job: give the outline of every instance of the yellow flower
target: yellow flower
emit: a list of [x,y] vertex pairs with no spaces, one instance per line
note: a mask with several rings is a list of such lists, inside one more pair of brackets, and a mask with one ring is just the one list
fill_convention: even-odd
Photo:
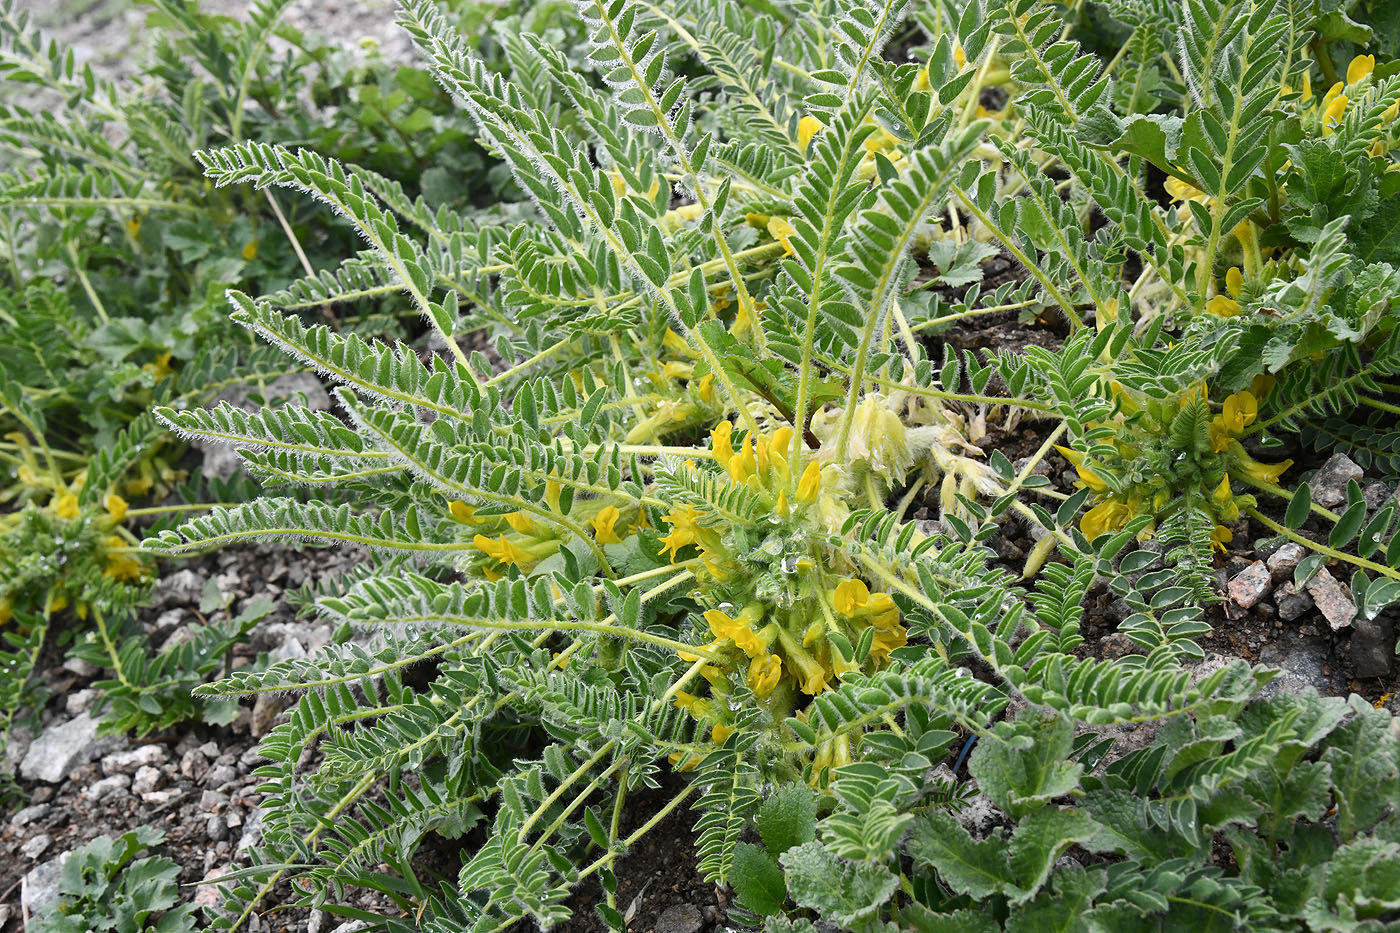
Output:
[[1257,400],[1253,394],[1247,390],[1230,395],[1223,404],[1223,415],[1226,425],[1236,434],[1242,433],[1243,429],[1257,419],[1258,405]]
[[1222,525],[1217,525],[1212,529],[1211,538],[1211,547],[1217,549],[1223,553],[1227,551],[1227,546],[1233,539],[1233,534],[1230,529]]
[[596,542],[600,544],[613,543],[620,543],[621,539],[616,533],[615,528],[616,523],[620,517],[620,512],[617,507],[610,505],[604,507],[590,522],[594,530]]
[[170,364],[173,353],[167,352],[156,355],[155,361],[151,363],[147,363],[142,366],[143,370],[152,374],[157,382],[161,381],[171,374],[173,370]]
[[53,503],[56,514],[61,518],[67,520],[75,520],[79,514],[78,497],[71,492],[63,491],[56,496]]
[[1104,493],[1108,491],[1108,485],[1102,477],[1092,471],[1085,463],[1085,457],[1081,452],[1059,445],[1055,445],[1055,449],[1061,453],[1075,468],[1082,483],[1094,493]]
[[858,609],[865,605],[869,598],[869,591],[867,585],[860,579],[850,579],[842,582],[836,588],[833,595],[833,606],[839,612],[849,617],[854,617]]
[[687,506],[681,509],[673,509],[662,519],[672,526],[671,533],[658,539],[664,544],[661,553],[669,552],[673,562],[680,549],[688,545],[695,545],[703,550],[718,543],[716,533],[700,525],[699,520],[703,514],[693,506]]
[[1097,505],[1084,514],[1081,520],[1081,529],[1090,542],[1103,534],[1118,530],[1128,521],[1132,514],[1131,509],[1125,504],[1112,498]]
[[103,504],[109,515],[114,522],[120,522],[124,518],[129,506],[128,502],[119,495],[115,493],[109,493],[103,500]]
[[703,615],[715,637],[719,639],[728,638],[748,656],[753,659],[766,652],[766,647],[751,626],[761,619],[762,608],[754,606],[744,608],[737,619],[718,609],[707,610]]
[[797,501],[801,504],[808,505],[816,501],[821,488],[821,469],[815,461],[809,461],[799,481],[796,494]]
[[732,728],[722,723],[715,723],[712,728],[712,741],[717,745],[723,744],[724,742],[733,732]]
[[698,392],[702,401],[707,402],[712,401],[714,389],[713,390],[714,377],[714,373],[707,373],[701,379],[699,383]]
[[1237,450],[1236,464],[1234,470],[1237,474],[1255,482],[1271,486],[1276,486],[1282,473],[1294,464],[1291,458],[1276,464],[1266,464],[1253,460],[1240,446]]
[[801,118],[799,122],[797,131],[799,147],[804,153],[807,149],[813,136],[824,128],[824,124],[814,116],[808,115]]
[[1228,294],[1237,298],[1242,290],[1243,282],[1242,270],[1237,266],[1231,266],[1227,271],[1225,279],[1225,284]]
[[[104,575],[118,581],[131,582],[138,580],[142,577],[144,569],[141,563],[126,553],[108,553],[106,556],[108,564],[104,571]],[[113,535],[105,538],[102,543],[107,549],[125,548],[125,541],[119,536]]]
[[531,560],[530,555],[523,551],[508,539],[504,534],[497,541],[477,533],[473,539],[473,545],[488,556],[493,558],[500,563],[508,565],[512,564],[523,569]]
[[746,436],[739,449],[727,464],[727,470],[732,480],[736,483],[743,483],[757,471],[757,460],[752,437]]
[[784,255],[789,256],[793,255],[793,249],[790,242],[789,237],[796,233],[795,227],[784,218],[772,217],[765,226],[774,239],[781,243],[784,249]]
[[242,257],[246,260],[251,261],[257,258],[258,254],[258,239],[252,238],[246,243],[241,252]]
[[503,516],[512,529],[521,534],[530,535],[537,535],[541,530],[528,513],[521,511],[516,511]]
[[134,238],[138,235],[142,223],[142,219],[140,215],[136,215],[126,221],[126,229],[129,235]]
[[1341,120],[1349,102],[1348,96],[1341,93],[1343,86],[1342,82],[1337,82],[1325,95],[1322,103],[1323,109],[1321,121],[1324,135],[1333,132]]
[[713,457],[720,466],[727,468],[734,455],[731,441],[733,426],[732,422],[726,419],[718,424],[711,432],[712,448]]
[[767,653],[752,659],[749,666],[748,678],[749,684],[754,693],[762,698],[768,697],[778,685],[782,675],[782,666],[781,661],[777,655]]
[[785,518],[790,515],[791,509],[787,499],[785,490],[780,490],[778,497],[774,505],[774,513],[781,518]]
[[458,522],[466,524],[474,524],[476,520],[474,516],[476,509],[472,506],[461,500],[455,500],[450,502],[448,507],[450,515]]
[[1225,294],[1217,294],[1207,301],[1205,308],[1206,312],[1223,318],[1233,317],[1240,313],[1240,306],[1237,300]]
[[1375,55],[1357,55],[1349,63],[1346,74],[1346,84],[1351,85],[1360,81],[1372,73],[1375,67]]

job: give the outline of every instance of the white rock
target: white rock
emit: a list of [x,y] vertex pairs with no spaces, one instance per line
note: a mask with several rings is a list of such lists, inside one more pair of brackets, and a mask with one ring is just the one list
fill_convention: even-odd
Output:
[[98,780],[84,789],[83,795],[96,803],[118,794],[127,793],[132,779],[128,775],[118,774]]
[[100,750],[97,740],[98,721],[85,712],[61,725],[48,727],[31,743],[20,765],[21,776],[29,780],[58,783],[64,780],[71,771],[92,759]]
[[49,846],[52,841],[51,837],[47,834],[39,834],[27,840],[24,844],[20,846],[20,852],[26,859],[31,860],[37,859]]
[[164,763],[167,757],[164,747],[158,744],[147,744],[112,754],[103,758],[101,764],[105,775],[121,774],[131,774],[146,766],[153,766]]
[[159,769],[147,765],[139,768],[134,775],[131,787],[132,793],[143,796],[157,789],[162,781],[163,775]]
[[60,897],[59,888],[62,868],[70,853],[65,852],[57,857],[40,864],[24,874],[21,885],[21,896],[22,912],[30,917],[41,916],[57,903]]

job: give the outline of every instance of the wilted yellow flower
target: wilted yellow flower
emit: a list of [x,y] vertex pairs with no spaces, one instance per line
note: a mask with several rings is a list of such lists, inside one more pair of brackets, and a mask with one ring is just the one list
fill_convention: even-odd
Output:
[[1266,464],[1253,460],[1240,446],[1236,460],[1235,471],[1242,476],[1259,483],[1273,486],[1278,485],[1279,478],[1287,469],[1293,465],[1293,461],[1288,459],[1276,464]]
[[594,530],[596,542],[600,544],[613,543],[620,543],[621,539],[615,531],[615,526],[620,517],[620,512],[617,507],[610,505],[604,507],[590,522]]
[[796,231],[792,224],[782,217],[772,217],[765,227],[773,238],[783,245],[785,255],[789,256],[793,255],[793,250],[789,239]]

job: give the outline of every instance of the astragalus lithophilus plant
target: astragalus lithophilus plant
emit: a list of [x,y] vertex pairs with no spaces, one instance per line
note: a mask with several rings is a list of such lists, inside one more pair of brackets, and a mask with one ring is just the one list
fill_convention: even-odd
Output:
[[[290,187],[329,203],[357,226],[370,247],[342,268],[270,296],[231,295],[234,319],[333,381],[339,412],[159,411],[179,431],[234,442],[270,494],[150,540],[152,550],[178,553],[257,536],[356,542],[381,554],[317,608],[373,638],[227,680],[210,693],[304,692],[288,720],[264,741],[265,839],[220,925],[239,924],[274,882],[291,874],[309,903],[333,903],[348,884],[380,889],[404,910],[388,926],[490,930],[563,920],[571,886],[600,876],[607,925],[625,926],[612,865],[639,837],[679,807],[694,807],[701,872],[724,883],[766,788],[786,782],[839,792],[824,864],[869,902],[814,905],[847,926],[883,925],[891,895],[922,897],[945,869],[935,853],[918,885],[857,861],[894,858],[907,807],[946,807],[957,795],[933,791],[928,772],[975,736],[978,782],[1028,828],[1019,838],[1013,901],[1037,896],[1059,854],[1093,834],[1049,802],[1079,794],[1078,776],[1106,753],[1074,729],[1167,721],[1179,756],[1125,764],[1124,809],[1152,789],[1170,798],[1178,765],[1196,782],[1141,819],[1196,821],[1195,804],[1305,732],[1265,723],[1247,743],[1233,723],[1265,677],[1241,663],[1193,679],[1181,666],[1204,628],[1197,581],[1221,528],[1252,506],[1230,481],[1278,479],[1239,444],[1268,401],[1242,394],[1256,372],[1228,369],[1230,341],[1209,329],[1202,274],[1246,217],[1217,185],[1218,203],[1180,213],[1146,193],[1142,162],[1112,122],[1162,97],[1120,99],[1099,61],[1070,40],[1060,8],[1033,3],[941,4],[796,5],[779,17],[728,4],[579,3],[592,51],[578,62],[531,34],[503,39],[511,73],[487,70],[427,0],[411,0],[401,18],[434,69],[540,209],[524,222],[426,209],[370,174],[308,153],[253,143],[199,154],[215,183]],[[927,356],[921,334],[960,319],[1012,308],[1058,320],[1071,335],[1058,353]],[[286,307],[398,290],[425,321],[423,346],[379,344],[304,323]],[[1111,578],[1133,613],[1123,625],[1140,653],[1110,663],[1076,654],[1084,596],[1099,577]],[[1035,529],[1024,590],[984,544],[1007,519]],[[434,888],[413,866],[427,834],[463,841],[460,877]],[[1043,423],[1042,444],[1023,464],[978,446],[989,424]],[[1268,267],[1280,294],[1311,287],[1305,238]],[[1058,492],[1035,470],[1058,442],[1080,469],[1084,489]],[[1366,387],[1389,332],[1381,312],[1348,352]],[[666,768],[685,774],[639,826],[626,809]],[[980,261],[1003,251],[1026,277],[982,294]],[[1173,443],[1189,461],[1156,486],[1135,474],[1135,456],[1168,463]],[[1187,584],[1132,542],[1166,532]],[[1254,6],[1245,19],[1291,51],[1300,39]],[[1302,392],[1304,366],[1280,356],[1274,382]],[[1232,151],[1187,147],[1192,179]],[[495,334],[494,358],[461,345],[485,325]],[[926,491],[939,520],[915,523],[909,506]],[[1155,69],[1161,44],[1116,60]],[[1153,888],[1188,892],[1198,879],[1186,870]],[[895,34],[917,60],[896,64],[885,47]],[[1274,80],[1297,70],[1280,55],[1259,71]],[[1122,861],[1119,894],[1147,867]],[[769,881],[778,863],[745,857],[751,870]],[[932,291],[966,286],[953,309]],[[1369,84],[1372,111],[1396,95]],[[1382,111],[1360,133],[1379,141]],[[307,745],[323,753],[303,775]]]

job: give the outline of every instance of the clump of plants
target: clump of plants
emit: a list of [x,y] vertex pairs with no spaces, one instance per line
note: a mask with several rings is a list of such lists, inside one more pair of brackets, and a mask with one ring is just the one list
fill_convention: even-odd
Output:
[[[149,552],[174,555],[253,538],[354,542],[387,556],[314,605],[329,619],[376,635],[199,688],[208,697],[301,690],[301,700],[263,743],[264,838],[216,925],[237,928],[288,877],[306,904],[335,910],[350,886],[383,891],[403,913],[386,925],[487,931],[564,921],[574,885],[601,878],[600,921],[624,929],[613,866],[634,841],[681,806],[694,810],[701,872],[736,889],[753,917],[802,908],[851,929],[977,929],[1075,917],[1166,925],[1183,904],[1196,924],[1363,924],[1394,909],[1382,864],[1393,846],[1385,793],[1396,778],[1389,716],[1323,700],[1251,702],[1270,675],[1242,662],[1194,675],[1214,560],[1246,513],[1377,579],[1357,587],[1372,612],[1399,596],[1393,507],[1334,515],[1327,544],[1297,533],[1310,506],[1278,450],[1311,419],[1387,409],[1397,341],[1388,256],[1367,231],[1387,200],[1399,79],[1370,57],[1368,27],[1293,4],[1196,0],[1176,8],[1107,3],[1100,22],[1040,0],[864,4],[758,11],[732,3],[578,2],[586,56],[528,32],[504,40],[504,72],[478,58],[430,0],[405,0],[401,19],[443,85],[539,212],[498,224],[411,202],[360,169],[306,149],[252,141],[196,154],[217,187],[292,190],[332,206],[368,246],[343,266],[268,296],[230,291],[233,321],[331,382],[337,410],[158,407],[155,416],[184,435],[232,442],[266,494],[149,537]],[[429,329],[418,347],[302,319],[298,303],[393,294]],[[940,353],[934,337],[954,322],[1011,309],[1055,324],[1066,337],[1054,347]],[[1083,651],[1083,604],[1097,584],[1109,583],[1132,610],[1122,627],[1140,653],[1101,661]],[[962,757],[1010,832],[973,838],[951,818]],[[669,767],[687,778],[637,830],[623,832],[623,809]],[[457,878],[424,878],[413,859],[429,834],[462,842]],[[1012,522],[1038,539],[1024,566],[1008,571],[987,543]],[[1018,463],[986,442],[988,425],[1033,425],[1039,446]],[[1159,729],[1144,750],[1114,756],[1098,729]],[[1059,446],[1083,487],[1061,492],[1037,468]],[[981,292],[983,260],[1010,259],[1024,279]],[[1307,90],[1340,54],[1352,63],[1320,101]],[[786,790],[796,829],[759,804],[775,786]],[[470,329],[491,321],[494,354],[463,346]],[[937,520],[910,514],[922,496]]]

